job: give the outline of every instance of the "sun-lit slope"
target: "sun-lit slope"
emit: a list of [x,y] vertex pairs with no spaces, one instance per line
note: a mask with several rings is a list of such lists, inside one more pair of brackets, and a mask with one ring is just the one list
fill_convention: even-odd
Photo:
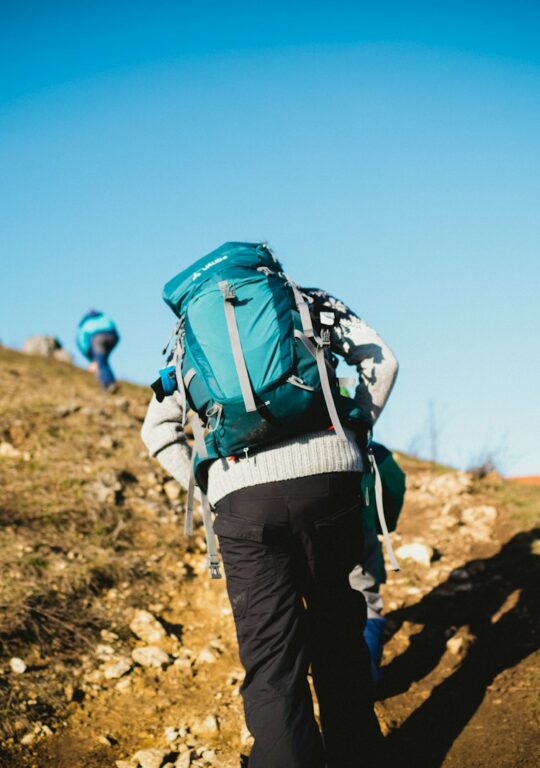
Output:
[[[187,547],[182,534],[183,492],[148,456],[138,434],[151,391],[125,383],[113,397],[102,393],[88,373],[73,366],[0,348],[0,729],[0,766],[65,766],[71,768],[106,768],[146,747],[183,760],[188,753],[191,766],[237,767],[240,751],[249,752],[249,736],[244,729],[239,692],[241,678],[234,629],[223,583],[208,580],[201,528]],[[407,501],[394,540],[395,546],[420,545],[429,565],[402,558],[402,572],[390,575],[384,591],[389,630],[384,659],[387,675],[377,708],[384,729],[400,755],[412,754],[417,764],[432,764],[466,767],[468,756],[483,754],[481,765],[531,766],[538,716],[530,683],[539,636],[533,594],[535,546],[540,506],[540,487],[511,484],[494,474],[482,479],[399,454],[409,480]],[[474,706],[461,723],[465,708],[454,706],[464,691]],[[144,657],[148,647],[158,648],[156,666],[146,666]],[[17,673],[9,662],[19,657],[27,669]],[[156,636],[137,627],[144,616]]]

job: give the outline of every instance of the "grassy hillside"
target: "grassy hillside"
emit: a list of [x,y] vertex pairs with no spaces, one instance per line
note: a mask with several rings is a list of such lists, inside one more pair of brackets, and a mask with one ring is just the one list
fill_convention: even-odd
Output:
[[[243,728],[239,690],[241,679],[233,626],[223,584],[208,581],[201,529],[186,546],[182,533],[183,493],[147,455],[138,435],[150,392],[125,383],[115,395],[102,394],[91,375],[71,365],[0,350],[0,705],[0,766],[101,768],[132,757],[137,750],[153,748],[180,766],[238,766],[240,751],[249,751],[249,736]],[[387,672],[377,708],[383,727],[406,764],[426,766],[536,766],[539,705],[535,697],[539,605],[534,586],[538,580],[539,486],[508,484],[495,474],[483,479],[401,456],[400,460],[408,474],[408,500],[394,539],[396,546],[417,542],[428,548],[430,566],[406,560],[384,589],[389,628],[384,660]],[[148,646],[166,655],[149,667],[140,661]],[[119,768],[138,767],[136,759]],[[154,633],[138,628],[142,620]]]

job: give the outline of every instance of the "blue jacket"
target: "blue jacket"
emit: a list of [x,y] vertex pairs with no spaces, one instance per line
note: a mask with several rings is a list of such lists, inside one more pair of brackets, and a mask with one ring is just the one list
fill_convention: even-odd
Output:
[[92,360],[91,344],[91,340],[94,335],[98,333],[115,333],[118,337],[118,333],[115,324],[110,317],[101,312],[92,311],[86,314],[81,320],[79,324],[76,339],[77,347],[88,360]]

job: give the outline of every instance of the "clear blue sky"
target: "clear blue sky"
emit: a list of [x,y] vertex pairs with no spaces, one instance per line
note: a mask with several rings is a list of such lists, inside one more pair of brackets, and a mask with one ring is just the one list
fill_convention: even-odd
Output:
[[396,388],[377,431],[392,447],[430,452],[428,416],[431,401],[437,427],[439,459],[464,467],[485,451],[496,451],[504,471],[513,474],[540,473],[539,339],[540,233],[540,5],[532,2],[227,2],[2,2],[0,6],[0,339],[17,348],[30,333],[57,334],[71,352],[78,318],[90,306],[102,307],[116,318],[124,340],[111,359],[119,375],[142,383],[154,379],[173,318],[161,300],[162,284],[185,265],[227,240],[268,240],[297,282],[326,287],[341,297],[377,328],[396,353],[402,365]]

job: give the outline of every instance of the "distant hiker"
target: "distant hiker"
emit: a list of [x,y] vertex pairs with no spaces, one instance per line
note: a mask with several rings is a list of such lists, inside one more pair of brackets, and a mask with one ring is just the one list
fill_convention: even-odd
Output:
[[[380,593],[380,587],[386,580],[386,573],[381,544],[379,540],[380,531],[376,506],[372,474],[364,473],[362,482],[364,505],[362,512],[364,540],[361,559],[350,575],[350,585],[362,593],[367,603],[367,619],[364,631],[364,637],[370,654],[373,683],[379,683],[382,677],[380,665],[386,620],[383,616],[383,599]],[[405,474],[389,450],[381,444],[372,441],[370,445],[379,470],[382,483],[384,514],[389,531],[394,530],[402,507],[405,493]]]
[[[176,343],[168,365],[161,370],[141,433],[151,455],[193,495],[193,476],[200,487],[211,575],[219,578],[219,562],[212,528],[211,505],[217,514],[214,527],[218,535],[245,676],[242,691],[247,725],[254,739],[249,768],[348,768],[379,765],[383,742],[373,705],[369,655],[362,636],[367,610],[362,594],[350,587],[349,574],[362,557],[362,453],[366,436],[385,405],[397,373],[397,360],[379,335],[344,304],[323,291],[297,288],[265,244],[227,243],[166,283],[163,297],[179,319],[175,333]],[[359,379],[353,399],[340,396],[334,352],[357,369]],[[319,704],[323,739],[317,726],[307,676],[310,665]],[[193,457],[183,429],[189,409],[195,441]],[[193,522],[188,511],[185,525],[189,532]]]
[[89,362],[88,368],[95,374],[104,390],[113,391],[116,387],[116,379],[108,361],[110,354],[119,342],[119,335],[115,323],[106,314],[92,308],[83,317],[79,323],[76,339],[77,346],[82,354],[86,357]]

